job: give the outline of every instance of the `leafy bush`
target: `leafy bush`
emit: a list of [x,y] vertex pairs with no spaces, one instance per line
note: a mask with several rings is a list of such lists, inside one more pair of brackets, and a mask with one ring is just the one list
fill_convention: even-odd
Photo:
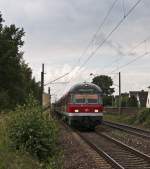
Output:
[[62,152],[58,152],[60,153],[56,153],[52,158],[51,156],[48,160],[48,163],[46,167],[44,168],[49,169],[63,169],[63,158],[62,157],[63,153]]
[[0,111],[4,109],[6,109],[7,106],[7,108],[10,107],[9,103],[9,99],[10,99],[7,92],[5,91],[0,91]]
[[7,131],[7,127],[8,123],[7,122],[9,117],[9,113],[5,113],[0,115],[0,169],[42,169],[42,168],[39,162],[35,159],[28,153],[21,150],[21,151],[14,150],[11,146],[10,148],[10,142]]
[[138,107],[138,102],[136,97],[135,96],[131,96],[128,101],[128,106],[131,107]]
[[31,95],[24,106],[18,106],[15,111],[11,113],[11,117],[9,120],[9,127],[8,129],[9,137],[13,146],[17,149],[22,149],[22,148],[28,152],[32,155],[36,157],[40,160],[43,161],[47,161],[49,156],[50,157],[54,155],[56,151],[57,133],[58,129],[54,120],[46,118],[42,115],[42,109],[34,99]]
[[112,103],[113,105],[114,97],[112,96],[103,96],[103,102],[104,106],[113,106]]
[[136,124],[142,124],[147,127],[150,126],[150,109],[143,109],[143,110],[139,112],[136,118],[135,123]]
[[112,114],[106,114],[104,115],[104,119],[107,120],[115,122],[129,124],[129,125],[133,125],[141,127],[150,128],[150,109],[145,108],[143,109],[139,112],[136,114],[130,115],[132,114],[128,115],[130,114],[114,114],[116,113]]
[[0,169],[42,169],[42,168],[38,161],[32,158],[28,153],[16,151],[12,151],[8,149],[6,150],[4,152],[4,150],[0,152]]

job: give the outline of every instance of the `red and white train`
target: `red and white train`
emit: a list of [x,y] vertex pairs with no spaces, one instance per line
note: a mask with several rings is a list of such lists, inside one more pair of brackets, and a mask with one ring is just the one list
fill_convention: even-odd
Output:
[[102,90],[96,85],[92,83],[88,83],[84,82],[84,83],[74,85],[67,93],[56,102],[54,107],[55,111],[65,119],[69,125],[82,126],[87,127],[85,128],[90,128],[94,129],[96,125],[100,124],[102,122],[103,114],[103,109],[102,94]]

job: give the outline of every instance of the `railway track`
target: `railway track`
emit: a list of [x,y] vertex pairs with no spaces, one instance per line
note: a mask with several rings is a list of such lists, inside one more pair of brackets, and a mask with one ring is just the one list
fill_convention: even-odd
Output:
[[[98,132],[99,131],[93,132],[82,132],[77,130],[73,130],[73,131],[79,135],[81,139],[85,141],[88,145],[102,157],[111,165],[113,169],[150,169],[150,156],[147,155],[133,148],[132,148],[125,144],[105,134]],[[72,130],[69,126],[61,122],[62,125],[66,127],[70,130]]]
[[150,156],[146,155],[141,152],[126,145],[104,134],[92,132],[89,133],[85,132],[77,132],[82,139],[96,151],[102,156],[111,164],[113,168],[118,169],[150,169]]
[[128,133],[130,133],[141,137],[145,139],[150,139],[150,131],[143,130],[139,128],[133,127],[123,124],[116,123],[105,121],[103,121],[103,125],[116,129],[127,132]]

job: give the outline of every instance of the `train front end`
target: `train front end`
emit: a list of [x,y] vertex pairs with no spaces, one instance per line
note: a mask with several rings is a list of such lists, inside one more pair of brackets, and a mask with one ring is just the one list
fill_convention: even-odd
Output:
[[88,128],[95,128],[96,125],[101,124],[103,116],[103,111],[102,94],[102,90],[97,86],[91,83],[82,83],[84,84],[79,84],[74,86],[69,92],[68,99],[66,115],[68,116],[68,122],[70,125],[81,126]]

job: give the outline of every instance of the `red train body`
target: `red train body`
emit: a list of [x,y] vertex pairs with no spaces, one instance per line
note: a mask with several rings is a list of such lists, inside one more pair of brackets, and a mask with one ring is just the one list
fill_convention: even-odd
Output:
[[55,111],[60,115],[67,121],[69,125],[74,125],[83,126],[89,128],[96,128],[94,127],[102,122],[103,112],[102,95],[102,91],[97,85],[90,83],[82,83],[74,86],[69,90],[67,94],[66,94],[55,103]]

